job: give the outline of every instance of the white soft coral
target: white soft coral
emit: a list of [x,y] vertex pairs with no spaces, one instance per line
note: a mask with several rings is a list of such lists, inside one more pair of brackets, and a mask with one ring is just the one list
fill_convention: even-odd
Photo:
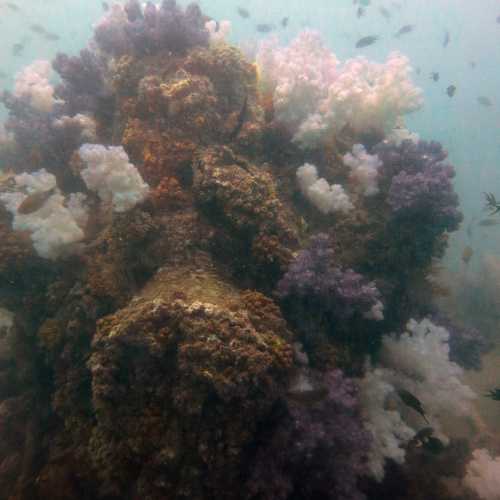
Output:
[[257,54],[257,62],[261,78],[261,82],[266,92],[272,93],[275,112],[278,119],[289,125],[297,127],[312,114],[316,111],[318,102],[327,97],[329,85],[336,79],[338,61],[334,54],[327,49],[318,33],[311,30],[303,31],[288,47],[277,47],[276,38],[262,43]]
[[445,442],[449,439],[441,428],[442,418],[447,414],[467,416],[472,414],[471,402],[476,397],[473,391],[460,380],[464,372],[457,364],[449,360],[448,330],[433,324],[428,318],[419,322],[410,320],[404,333],[398,337],[394,335],[383,337],[380,358],[381,366],[375,369],[369,368],[360,383],[362,407],[365,413],[367,429],[372,433],[374,444],[369,460],[373,476],[380,481],[384,475],[384,460],[390,458],[401,464],[405,458],[404,447],[422,425],[427,425],[416,411],[407,407],[398,395],[398,391],[405,390],[414,395],[422,404],[427,417],[437,436]]
[[488,500],[500,500],[500,457],[493,458],[486,449],[476,449],[473,453],[473,458],[467,466],[466,473],[464,480],[464,484],[475,492],[481,499]]
[[354,207],[341,185],[337,184],[330,185],[324,178],[319,178],[317,168],[313,165],[307,163],[297,169],[297,177],[300,188],[303,194],[318,210],[324,214],[328,214],[336,212],[348,212]]
[[46,60],[38,60],[26,67],[20,72],[16,76],[13,95],[19,98],[27,99],[30,105],[39,111],[46,112],[50,112],[58,101],[54,96],[54,87],[50,84],[49,79],[52,69],[51,63]]
[[377,155],[371,155],[367,153],[365,147],[360,144],[355,144],[352,149],[352,153],[348,153],[343,156],[343,163],[351,168],[351,179],[362,189],[365,196],[371,196],[376,194],[379,192],[378,185],[378,169],[383,165]]
[[146,198],[150,187],[144,182],[136,167],[129,162],[129,158],[122,146],[111,146],[107,147],[97,144],[83,144],[79,150],[79,154],[86,166],[80,174],[89,189],[96,192],[103,202],[112,204],[114,211],[119,212],[127,211]]
[[[16,191],[0,193],[0,200],[13,215],[13,229],[19,231],[26,231],[30,233],[33,245],[39,256],[50,259],[55,259],[64,253],[71,251],[71,245],[82,240],[84,236],[83,228],[78,224],[84,222],[86,210],[83,205],[83,194],[73,195],[73,210],[65,205],[66,199],[56,188],[56,180],[54,176],[43,169],[30,174],[26,173],[15,176]],[[45,192],[54,191],[43,204],[40,208],[30,213],[19,213],[18,209],[22,202],[29,196],[41,192]],[[78,216],[75,214],[78,207]],[[75,196],[79,199],[77,203]]]
[[413,85],[410,79],[411,69],[408,58],[397,52],[392,52],[384,64],[372,62],[360,57],[346,61],[338,77],[329,88],[328,97],[321,103],[320,108],[332,128],[339,130],[344,126],[348,125],[357,132],[369,131],[373,130],[386,133],[394,127],[399,117],[420,108],[423,102],[421,91]]

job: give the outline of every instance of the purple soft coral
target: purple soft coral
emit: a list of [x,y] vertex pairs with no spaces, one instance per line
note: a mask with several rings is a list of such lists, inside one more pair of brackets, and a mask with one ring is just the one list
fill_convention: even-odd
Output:
[[435,313],[430,316],[434,324],[445,327],[450,335],[448,344],[450,349],[449,356],[451,361],[455,362],[462,367],[468,370],[480,370],[482,365],[481,356],[491,350],[493,346],[477,329],[460,327],[446,316],[440,313]]
[[441,230],[455,231],[462,219],[462,215],[458,208],[459,202],[457,194],[454,192],[452,180],[455,175],[454,168],[445,161],[448,155],[439,143],[421,141],[417,144],[407,140],[398,147],[385,142],[375,147],[374,151],[383,162],[382,175],[392,177],[388,195],[388,202],[395,217],[417,217],[434,225]]
[[142,10],[138,0],[129,0],[124,8],[116,4],[98,25],[95,30],[95,39],[100,48],[106,52],[118,56],[134,51],[139,54],[151,54],[161,50],[169,50],[175,53],[181,53],[194,46],[208,44],[209,35],[204,25],[204,17],[199,7],[194,4],[188,5],[185,11],[179,8],[174,0],[164,0],[159,8],[153,3],[149,1]]
[[69,56],[65,54],[58,53],[52,64],[54,69],[60,76],[63,82],[55,88],[58,98],[64,100],[63,111],[66,114],[73,115],[77,113],[88,112],[94,112],[102,107],[103,102],[110,99],[111,91],[107,89],[103,78],[105,63],[98,58],[94,53],[87,49],[83,49],[78,56]]
[[331,240],[327,234],[319,234],[311,238],[310,247],[301,251],[297,257],[291,264],[288,271],[280,281],[277,288],[278,295],[282,298],[291,297],[306,298],[313,301],[323,309],[331,311],[338,318],[348,319],[358,313],[368,317],[373,307],[380,303],[380,293],[373,282],[369,282],[361,275],[350,269],[344,270],[334,265],[334,253]]
[[257,453],[248,488],[249,498],[258,498],[264,500],[284,500],[290,498],[352,500],[361,500],[366,497],[357,487],[358,478],[368,474],[367,457],[371,443],[370,435],[364,428],[361,420],[357,394],[357,388],[353,380],[345,378],[340,370],[333,370],[324,376],[322,382],[326,390],[326,396],[322,400],[307,404],[291,401],[287,402],[287,415],[281,421],[266,444],[261,446]]

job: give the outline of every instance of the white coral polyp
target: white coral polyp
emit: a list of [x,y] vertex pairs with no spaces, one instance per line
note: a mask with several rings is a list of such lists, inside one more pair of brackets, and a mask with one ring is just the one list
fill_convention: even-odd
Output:
[[65,127],[78,126],[82,128],[81,136],[82,140],[91,141],[96,139],[96,130],[97,126],[95,120],[91,117],[84,114],[78,113],[72,117],[65,115],[53,121],[53,125],[55,128],[64,129]]
[[16,97],[26,99],[33,108],[43,112],[50,112],[58,101],[54,96],[54,88],[49,82],[49,78],[52,71],[51,63],[46,60],[38,60],[26,67],[20,72],[16,76],[13,94]]
[[352,153],[348,153],[343,156],[343,163],[351,168],[351,174],[350,178],[358,185],[360,186],[365,196],[371,196],[376,194],[379,192],[378,183],[378,169],[383,165],[377,155],[371,155],[367,153],[364,146],[360,144],[355,144],[352,149]]
[[286,48],[279,47],[276,38],[261,43],[256,59],[259,71],[260,82],[264,92],[272,94],[276,118],[289,127],[297,143],[304,147],[313,147],[329,133],[336,133],[348,125],[357,133],[374,131],[386,133],[393,129],[399,116],[419,109],[423,102],[421,92],[410,80],[411,69],[408,58],[396,52],[392,53],[384,64],[371,62],[361,57],[348,60],[340,67],[336,57],[323,43],[319,34],[313,31],[304,31]]
[[500,500],[500,457],[493,458],[486,449],[476,449],[473,453],[473,459],[468,463],[464,480],[464,484],[475,492],[479,498],[486,500]]
[[318,33],[311,30],[305,30],[287,47],[277,47],[276,39],[264,42],[260,45],[257,57],[257,63],[262,84],[266,92],[272,93],[274,109],[278,119],[289,125],[298,126],[312,114],[316,113],[318,102],[327,97],[329,85],[336,79],[338,61],[334,54],[327,49]]
[[353,207],[348,196],[345,192],[342,186],[337,184],[331,185],[323,178],[319,178],[317,170],[314,165],[307,163],[297,169],[297,177],[300,188],[303,194],[318,210],[324,214],[328,214],[336,212],[349,212]]
[[[384,477],[384,459],[392,459],[399,463],[403,463],[405,458],[404,446],[422,426],[429,425],[434,429],[434,434],[446,443],[449,439],[442,427],[442,419],[444,415],[467,416],[471,414],[471,402],[476,396],[472,389],[461,381],[462,369],[455,363],[449,360],[449,332],[444,328],[434,325],[428,318],[418,322],[410,319],[402,336],[383,336],[380,354],[381,366],[375,369],[368,368],[364,377],[360,382],[362,407],[365,413],[366,427],[372,434],[374,445],[369,458],[373,476],[380,481]],[[415,410],[406,406],[397,393],[402,390],[408,391],[420,401],[429,423]]]
[[[49,259],[56,259],[64,253],[70,253],[72,244],[79,242],[83,239],[84,233],[71,210],[65,206],[65,197],[56,190],[56,178],[43,169],[32,174],[24,173],[15,177],[16,187],[20,190],[13,192],[0,193],[0,200],[13,215],[13,229],[19,231],[26,231],[30,232],[33,245],[39,256]],[[39,192],[44,192],[54,189],[53,193],[43,204],[39,209],[27,214],[18,213],[18,208],[28,195],[34,195]],[[80,205],[80,215],[86,210]]]
[[386,459],[390,459],[400,464],[404,463],[406,457],[405,446],[408,441],[413,438],[416,433],[410,426],[406,424],[397,410],[386,408],[386,402],[395,389],[393,385],[386,380],[385,371],[381,369],[368,370],[360,383],[360,401],[364,416],[366,429],[372,434],[373,443],[368,458],[372,476],[380,482],[385,474],[384,468]]
[[209,34],[209,39],[211,44],[215,44],[223,42],[227,39],[231,31],[232,26],[230,20],[223,20],[217,23],[215,20],[210,20],[205,23],[205,28]]
[[384,133],[390,131],[395,125],[400,116],[418,110],[423,102],[421,90],[413,85],[410,79],[411,68],[408,58],[397,52],[392,52],[384,64],[369,61],[365,58],[360,57],[346,61],[338,77],[329,88],[328,97],[321,103],[320,108],[333,128],[339,130],[348,125],[356,132],[378,131]]
[[449,360],[449,333],[445,328],[434,325],[429,319],[424,319],[420,322],[411,319],[406,326],[407,331],[398,338],[394,336],[385,336],[382,341],[381,360],[384,366],[396,372],[399,383],[404,384],[406,388],[421,400],[429,415],[429,420],[443,413],[450,413],[465,416],[470,414],[472,401],[476,396],[472,389],[462,382],[463,371],[461,367]]
[[132,208],[145,199],[149,191],[149,187],[143,180],[136,167],[129,162],[129,158],[122,146],[111,146],[107,147],[97,144],[83,144],[79,150],[79,154],[86,166],[80,174],[85,183],[90,190],[95,191],[103,202],[111,204],[115,212],[123,212]]

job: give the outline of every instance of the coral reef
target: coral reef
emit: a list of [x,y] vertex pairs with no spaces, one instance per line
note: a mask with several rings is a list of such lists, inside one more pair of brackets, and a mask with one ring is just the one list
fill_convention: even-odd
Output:
[[[307,31],[285,48],[272,39],[263,43],[254,62],[226,42],[230,23],[206,18],[196,4],[181,8],[172,0],[156,3],[129,0],[123,5],[113,4],[96,25],[91,43],[77,55],[57,54],[51,65],[61,80],[52,88],[49,62],[36,62],[20,72],[13,92],[1,96],[9,114],[0,145],[0,500],[65,499],[189,499],[423,499],[435,489],[443,500],[454,497],[430,472],[444,469],[449,456],[455,477],[460,481],[472,456],[447,429],[442,417],[449,411],[468,416],[473,393],[461,380],[462,368],[478,368],[483,350],[475,335],[436,320],[407,321],[433,313],[428,275],[461,219],[453,186],[453,171],[440,144],[420,141],[404,129],[401,116],[421,106],[420,92],[411,84],[409,60],[394,53],[381,65],[361,58],[340,63],[315,32]],[[417,440],[423,417],[397,396],[404,390],[417,397],[443,446],[435,456]]]

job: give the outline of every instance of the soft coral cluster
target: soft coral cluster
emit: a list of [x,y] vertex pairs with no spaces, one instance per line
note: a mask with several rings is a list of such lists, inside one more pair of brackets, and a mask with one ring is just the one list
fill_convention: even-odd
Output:
[[209,33],[205,28],[204,18],[198,5],[190,4],[184,11],[176,5],[176,0],[164,0],[159,7],[149,0],[143,8],[137,0],[129,0],[124,7],[116,3],[98,24],[95,29],[95,39],[99,47],[106,52],[118,56],[131,52],[141,55],[154,53],[160,50],[169,50],[175,53],[181,53],[196,45],[208,45]]
[[300,403],[289,399],[286,406],[286,415],[264,445],[258,450],[248,486],[248,498],[258,498],[264,500],[285,500],[291,498],[314,499],[363,500],[365,497],[358,487],[358,478],[368,474],[367,457],[371,442],[370,433],[364,429],[362,424],[356,384],[352,379],[345,378],[340,370],[332,370],[321,377],[326,394],[324,398],[312,404]]
[[383,135],[392,129],[400,116],[418,109],[422,104],[421,91],[412,84],[410,77],[411,69],[408,58],[399,53],[391,53],[385,63],[375,63],[361,57],[348,60],[340,66],[336,57],[323,43],[320,36],[312,31],[304,31],[288,47],[280,48],[272,40],[262,43],[257,56],[263,90],[271,95],[276,118],[290,129],[295,141],[305,147],[313,147],[330,133],[337,133],[347,126],[358,134],[375,133]]
[[348,319],[356,315],[360,315],[365,318],[379,320],[383,319],[383,307],[380,294],[374,282],[370,282],[361,275],[350,269],[344,270],[335,264],[335,255],[330,237],[325,234],[319,234],[311,238],[310,246],[306,249],[301,251],[291,264],[287,272],[278,284],[277,291],[281,298],[293,297],[307,301],[310,305],[333,314],[337,319]]
[[458,209],[459,199],[453,188],[452,180],[455,175],[455,171],[452,165],[446,162],[447,154],[439,143],[420,141],[416,143],[405,139],[399,147],[384,141],[373,149],[383,163],[383,174],[392,176],[391,183],[388,194],[388,202],[395,217],[414,218],[432,225],[438,230],[454,231],[462,220],[462,215]]

